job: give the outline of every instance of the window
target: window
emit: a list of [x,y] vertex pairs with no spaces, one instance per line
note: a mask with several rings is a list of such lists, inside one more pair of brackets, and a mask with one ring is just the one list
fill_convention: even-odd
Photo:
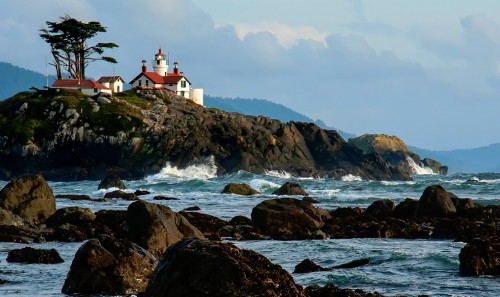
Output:
[[120,92],[120,86],[117,86],[117,92]]
[[181,81],[181,87],[185,88],[186,86],[186,81],[182,80],[184,81]]
[[146,80],[145,83],[146,86],[149,86],[149,80]]
[[94,88],[94,93],[98,93],[98,88]]
[[138,80],[138,86],[142,86],[142,80]]
[[185,92],[183,91],[179,92],[181,93],[181,96],[185,96]]

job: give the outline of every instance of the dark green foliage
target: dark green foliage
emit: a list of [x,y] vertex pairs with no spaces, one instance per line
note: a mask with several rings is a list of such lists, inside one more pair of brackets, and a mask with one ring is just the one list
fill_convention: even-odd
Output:
[[60,22],[56,22],[46,21],[47,28],[40,29],[40,37],[46,41],[50,46],[54,61],[52,64],[56,69],[58,79],[62,79],[62,70],[67,71],[74,79],[85,79],[85,69],[88,63],[99,60],[114,63],[118,62],[112,57],[102,56],[105,49],[119,47],[114,43],[98,43],[92,46],[88,46],[88,40],[94,37],[99,33],[106,32],[106,28],[96,21],[85,23],[66,15],[60,18]]

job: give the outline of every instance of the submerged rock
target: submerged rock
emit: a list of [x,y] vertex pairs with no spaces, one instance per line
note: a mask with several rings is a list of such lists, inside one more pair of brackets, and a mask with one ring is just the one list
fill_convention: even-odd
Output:
[[253,251],[241,249],[229,243],[214,242],[189,238],[172,245],[162,257],[150,281],[144,294],[145,297],[173,296],[182,297],[215,296],[235,296],[250,296],[261,297],[268,296],[297,297],[306,296],[300,286],[296,285],[290,274],[278,265],[271,263],[267,258]]
[[127,188],[124,183],[119,176],[115,175],[110,175],[108,176],[107,176],[102,180],[98,186],[98,189],[119,188],[118,189],[122,190]]

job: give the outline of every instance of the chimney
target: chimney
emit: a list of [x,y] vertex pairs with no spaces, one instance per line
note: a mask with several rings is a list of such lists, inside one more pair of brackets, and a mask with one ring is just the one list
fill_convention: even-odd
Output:
[[142,73],[146,73],[147,71],[147,64],[146,60],[142,60]]
[[176,62],[174,62],[174,73],[175,75],[179,75],[179,70],[178,63]]

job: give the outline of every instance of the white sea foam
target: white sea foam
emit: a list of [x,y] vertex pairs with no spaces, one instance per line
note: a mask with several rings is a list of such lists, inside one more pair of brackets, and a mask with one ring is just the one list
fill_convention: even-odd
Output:
[[350,174],[343,176],[341,178],[342,181],[349,182],[358,181],[362,181],[362,178],[361,177]]
[[249,182],[249,184],[250,186],[255,189],[261,192],[267,192],[265,191],[276,189],[280,187],[281,186],[277,184],[263,179],[254,179]]
[[272,170],[266,170],[264,173],[265,175],[278,178],[287,179],[294,177],[289,173],[285,171],[281,170],[282,171]]
[[423,167],[415,163],[415,162],[411,157],[407,156],[406,155],[406,160],[409,167],[413,174],[422,175],[430,175],[435,174],[431,168],[429,167]]
[[213,157],[209,157],[205,163],[192,165],[182,169],[176,167],[167,162],[165,167],[158,173],[144,178],[149,182],[153,182],[164,181],[169,180],[173,178],[192,179],[196,179],[205,180],[216,177],[217,169],[215,162]]
[[341,190],[339,189],[325,189],[323,190],[308,190],[308,191],[312,196],[325,197],[331,198],[332,197],[336,197],[337,195]]

